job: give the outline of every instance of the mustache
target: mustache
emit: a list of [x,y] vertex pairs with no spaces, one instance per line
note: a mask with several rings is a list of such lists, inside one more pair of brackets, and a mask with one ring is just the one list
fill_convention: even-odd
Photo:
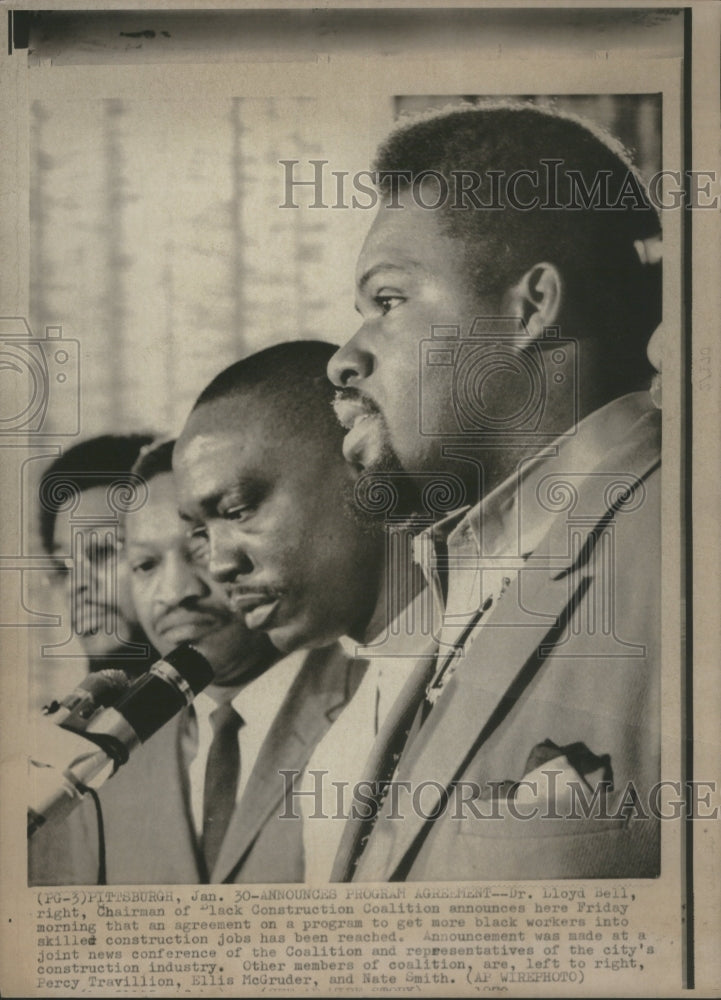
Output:
[[284,591],[276,587],[243,586],[230,584],[226,588],[226,593],[229,599],[234,597],[251,596],[263,596],[275,600],[283,596]]
[[332,404],[337,417],[342,424],[344,423],[343,410],[343,405],[348,403],[361,410],[366,414],[371,415],[382,416],[381,410],[375,402],[369,397],[363,394],[358,388],[349,386],[340,388],[336,390]]
[[223,621],[231,618],[230,609],[226,607],[222,609],[216,608],[210,609],[188,604],[184,606],[179,605],[165,612],[156,618],[153,624],[157,631],[203,620]]

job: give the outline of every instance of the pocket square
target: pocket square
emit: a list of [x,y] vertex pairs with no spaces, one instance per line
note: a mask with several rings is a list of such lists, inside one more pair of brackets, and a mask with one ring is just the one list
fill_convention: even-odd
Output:
[[516,786],[512,797],[519,803],[561,807],[572,803],[573,788],[584,787],[593,793],[600,785],[603,792],[607,792],[613,789],[613,773],[609,754],[596,755],[582,741],[560,747],[550,740],[546,740],[534,747],[529,755],[522,780]]
[[613,773],[610,754],[596,755],[582,742],[559,746],[548,739],[533,747],[527,759],[521,780],[506,779],[489,783],[484,791],[483,799],[513,800],[521,805],[547,805],[558,808],[572,803],[573,788],[593,793],[600,787],[602,793],[613,791]]

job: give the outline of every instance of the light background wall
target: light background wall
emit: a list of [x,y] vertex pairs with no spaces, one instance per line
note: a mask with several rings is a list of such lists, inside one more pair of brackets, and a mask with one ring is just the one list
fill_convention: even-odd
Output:
[[[677,54],[680,25],[672,16],[642,23],[598,11],[579,21],[573,12],[535,21],[533,12],[481,11],[423,14],[414,11],[376,12],[373,17],[307,11],[285,17],[254,13],[211,17],[137,14],[43,18],[33,27],[29,57],[30,245],[29,321],[36,336],[53,326],[79,345],[79,382],[54,393],[45,427],[60,435],[78,406],[78,437],[56,438],[22,469],[24,497],[34,496],[39,475],[59,445],[101,433],[139,430],[177,433],[195,397],[216,372],[241,356],[280,340],[314,336],[341,344],[354,332],[353,266],[373,213],[361,210],[307,208],[312,198],[297,194],[300,210],[279,209],[286,197],[281,159],[297,159],[307,177],[310,159],[327,159],[327,204],[335,199],[331,170],[354,172],[369,167],[378,143],[401,114],[488,94],[524,97],[584,114],[624,140],[647,175],[660,167],[661,97],[651,92],[592,94],[568,82],[532,96],[520,88],[526,55],[545,52],[552,68],[556,51],[597,61],[611,80],[603,49],[623,53],[651,34],[657,55]],[[37,650],[65,641],[68,627],[61,596],[40,586],[40,573],[25,572],[22,597]],[[36,657],[32,699],[68,690],[67,673],[82,674],[77,649],[66,646],[61,657]],[[23,510],[24,551],[37,551],[36,510],[28,503]],[[228,64],[218,84],[217,62]]]
[[[334,142],[337,109],[312,96],[258,98],[239,96],[212,102],[183,95],[171,102],[87,97],[76,100],[35,99],[31,107],[31,232],[30,319],[35,332],[54,324],[80,343],[81,436],[123,429],[177,430],[199,390],[225,365],[270,343],[310,337],[342,342],[353,332],[352,261],[372,213],[332,208],[337,196],[332,170],[361,170],[369,166],[368,128]],[[649,175],[660,166],[660,100],[655,95],[578,95],[534,100],[579,112],[620,136],[634,152],[639,166]],[[299,159],[295,177],[314,177],[309,160],[325,159],[324,209],[310,210],[310,191],[293,190],[298,209],[284,209],[286,170],[280,159]],[[399,115],[463,99],[459,96],[388,95],[374,124],[390,126]],[[351,198],[350,182],[346,180],[345,203]]]

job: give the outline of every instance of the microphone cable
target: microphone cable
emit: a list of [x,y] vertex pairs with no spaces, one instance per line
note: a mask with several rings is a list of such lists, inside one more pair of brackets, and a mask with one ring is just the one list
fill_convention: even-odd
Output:
[[105,832],[105,828],[101,802],[97,790],[89,786],[83,785],[79,787],[83,794],[89,794],[93,801],[96,814],[98,841],[98,864],[97,885],[107,885],[106,849]]

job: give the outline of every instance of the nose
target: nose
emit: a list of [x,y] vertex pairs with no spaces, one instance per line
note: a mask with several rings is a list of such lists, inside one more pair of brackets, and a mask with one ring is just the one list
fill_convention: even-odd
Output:
[[353,337],[333,355],[329,362],[327,371],[329,379],[338,387],[353,386],[367,378],[372,374],[375,365],[374,356],[370,349],[362,326]]
[[95,579],[95,568],[92,562],[84,553],[83,539],[77,539],[75,546],[73,568],[67,579],[71,592],[77,599],[91,590],[91,585]]
[[[112,634],[117,588],[116,568],[117,564],[114,532],[109,530],[90,529],[75,532],[72,541],[74,566],[70,576],[71,616],[80,634],[104,629],[107,634]],[[101,554],[113,553],[110,558],[101,558]]]
[[167,607],[173,607],[206,596],[209,591],[207,584],[198,574],[183,552],[178,548],[172,548],[166,554],[159,571],[155,593],[155,600]]
[[116,538],[112,531],[89,528],[83,531],[75,531],[73,538],[73,549],[74,571],[70,574],[71,588],[77,598],[90,593],[95,600],[100,592],[110,592],[117,559]]
[[253,569],[253,563],[238,536],[237,526],[225,521],[219,520],[208,527],[208,533],[209,551],[207,568],[213,579],[221,583],[228,583],[233,581],[240,575],[249,574]]

